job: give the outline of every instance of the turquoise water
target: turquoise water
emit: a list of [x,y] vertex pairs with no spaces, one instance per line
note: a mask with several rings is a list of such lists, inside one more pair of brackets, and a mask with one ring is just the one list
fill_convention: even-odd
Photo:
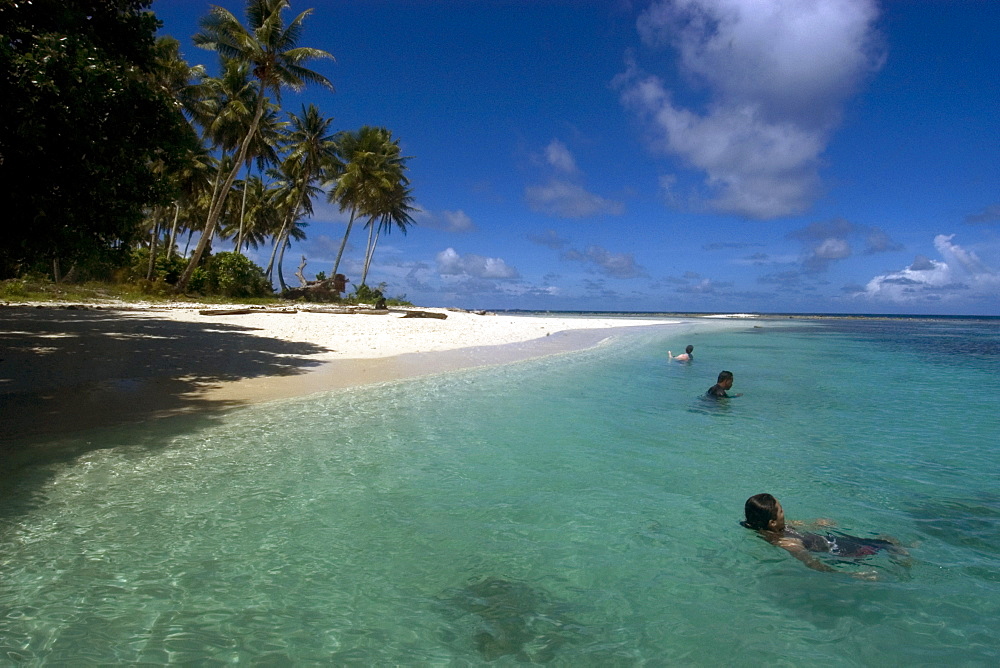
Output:
[[[190,664],[311,665],[509,665],[530,661],[564,665],[997,665],[1000,657],[1000,507],[997,399],[1000,394],[1000,328],[995,321],[763,321],[732,331],[643,330],[589,351],[270,404],[179,427],[176,423],[87,434],[99,448],[70,460],[23,469],[0,497],[0,665]],[[909,547],[909,563],[875,556],[860,564],[832,562],[841,573],[817,573],[739,526],[744,499],[765,490],[780,498],[790,518],[830,518],[851,534],[891,534]],[[733,370],[741,397],[716,406],[699,398],[721,369]],[[693,364],[666,363],[666,352],[696,345]]]

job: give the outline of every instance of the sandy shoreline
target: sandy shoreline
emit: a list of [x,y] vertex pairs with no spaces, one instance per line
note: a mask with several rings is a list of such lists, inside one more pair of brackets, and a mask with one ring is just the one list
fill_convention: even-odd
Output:
[[593,346],[620,328],[677,324],[679,319],[594,318],[478,314],[440,309],[419,309],[447,315],[446,319],[408,318],[397,312],[381,315],[296,312],[256,312],[248,314],[201,315],[203,309],[221,310],[226,306],[93,304],[69,306],[20,304],[0,306],[0,444],[128,422],[138,422],[197,411],[217,410],[256,402],[457,369],[509,362]]

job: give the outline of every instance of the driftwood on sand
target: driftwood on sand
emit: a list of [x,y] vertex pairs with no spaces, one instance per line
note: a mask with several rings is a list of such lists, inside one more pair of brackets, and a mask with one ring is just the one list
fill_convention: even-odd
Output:
[[396,313],[402,313],[402,318],[424,318],[447,319],[448,315],[444,313],[415,310],[400,310],[392,309],[389,311]]
[[204,309],[199,311],[200,315],[210,316],[229,315],[240,315],[260,313],[294,313],[298,312],[334,314],[387,315],[391,313],[400,314],[400,318],[418,318],[447,319],[447,314],[438,312],[402,309],[383,309],[363,307],[307,307],[303,308],[290,308],[268,309],[261,308],[225,309]]
[[239,315],[259,313],[296,313],[298,309],[290,308],[238,308],[236,309],[205,309],[199,310],[199,314],[207,316],[226,315]]

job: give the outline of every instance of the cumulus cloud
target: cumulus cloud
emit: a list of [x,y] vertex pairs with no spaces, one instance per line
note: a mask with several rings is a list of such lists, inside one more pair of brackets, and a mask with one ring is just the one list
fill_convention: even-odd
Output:
[[545,150],[545,156],[547,163],[563,173],[574,174],[578,171],[574,158],[566,146],[562,142],[557,139],[553,139]]
[[554,179],[543,185],[526,187],[525,194],[528,205],[537,212],[563,218],[580,218],[601,215],[621,215],[624,211],[624,205],[620,202],[606,199],[589,192],[578,184],[564,180]]
[[573,156],[565,144],[555,139],[544,149],[544,162],[550,175],[546,184],[525,187],[525,199],[530,208],[537,212],[562,218],[582,218],[603,215],[621,215],[625,210],[623,203],[604,198],[589,191],[580,184],[582,178]]
[[801,213],[811,204],[819,189],[820,157],[840,119],[843,102],[854,92],[865,75],[882,65],[875,50],[877,9],[874,0],[659,0],[642,13],[636,26],[644,43],[653,47],[671,47],[678,53],[680,74],[710,95],[704,110],[694,110],[681,105],[661,77],[643,72],[634,61],[615,81],[623,103],[648,124],[654,149],[681,157],[689,166],[704,173],[710,209],[762,219]]
[[635,262],[634,256],[629,253],[613,253],[598,245],[592,245],[583,251],[571,249],[562,254],[562,259],[580,262],[594,266],[603,274],[616,278],[634,278],[646,275],[645,270]]
[[455,233],[467,233],[475,230],[475,225],[470,216],[461,210],[443,210],[439,212],[435,212],[424,210],[418,210],[414,215],[414,220],[420,225],[432,229]]
[[941,256],[940,261],[918,254],[911,265],[901,270],[874,277],[862,288],[854,292],[855,296],[866,297],[873,300],[900,303],[924,301],[939,301],[953,299],[960,294],[970,298],[994,296],[1000,287],[1000,272],[986,264],[973,252],[951,242],[955,235],[937,235],[934,240],[934,246]]
[[826,271],[832,262],[850,257],[854,251],[848,239],[853,237],[863,242],[865,248],[864,253],[869,254],[901,250],[902,246],[896,243],[882,229],[852,223],[844,219],[839,218],[828,221],[815,222],[802,229],[791,232],[786,237],[802,242],[804,250],[802,261],[803,271],[814,274]]
[[507,265],[502,258],[490,258],[472,254],[461,255],[450,247],[437,254],[436,258],[437,272],[443,276],[464,276],[483,279],[515,279],[519,277],[518,271],[513,267]]

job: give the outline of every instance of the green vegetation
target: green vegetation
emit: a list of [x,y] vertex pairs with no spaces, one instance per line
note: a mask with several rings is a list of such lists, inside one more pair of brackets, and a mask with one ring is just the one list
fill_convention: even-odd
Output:
[[[292,240],[304,240],[315,198],[323,194],[351,217],[329,278],[317,273],[317,281],[331,287],[354,222],[364,221],[368,236],[360,285],[343,301],[363,301],[384,293],[384,284],[372,290],[365,284],[379,237],[395,228],[405,233],[414,221],[406,158],[389,129],[367,126],[355,131],[333,131],[331,120],[312,104],[295,113],[282,111],[279,94],[283,88],[299,89],[310,84],[332,87],[329,80],[309,66],[332,55],[299,43],[311,9],[284,20],[289,0],[247,0],[245,23],[223,8],[208,5],[193,43],[219,56],[218,77],[207,76],[203,65],[191,66],[180,58],[179,42],[171,37],[154,38],[159,24],[147,0],[40,0],[0,3],[0,185],[8,221],[8,236],[0,247],[0,280],[4,280],[0,297],[112,289],[116,296],[190,294],[246,299],[272,296],[272,278],[284,293],[283,257]],[[244,254],[249,248],[270,250],[267,268],[256,267]],[[232,240],[234,251],[212,254],[216,239]],[[51,280],[51,290],[39,288]]]

